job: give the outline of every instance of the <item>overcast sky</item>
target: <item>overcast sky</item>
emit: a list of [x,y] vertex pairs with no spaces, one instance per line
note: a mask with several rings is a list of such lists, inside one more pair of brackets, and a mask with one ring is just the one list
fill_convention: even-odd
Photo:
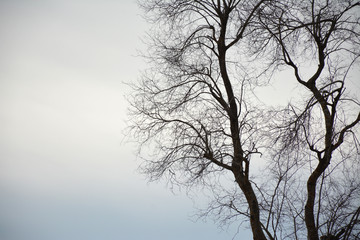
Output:
[[[141,59],[136,57],[137,49],[145,48],[140,39],[147,27],[136,4],[136,0],[0,0],[0,240],[202,240],[231,240],[236,232],[236,226],[223,232],[211,220],[194,222],[191,216],[196,212],[192,201],[182,193],[174,194],[162,183],[149,185],[143,177],[136,172],[137,164],[134,146],[124,141],[123,130],[125,126],[127,104],[124,97],[129,92],[123,83],[134,81],[138,78],[140,69],[145,67]],[[293,91],[275,90],[285,82],[277,81],[268,96],[259,89],[259,97],[266,101],[283,101],[292,97]],[[248,230],[239,234],[236,239],[252,239]],[[359,90],[360,86],[356,76],[351,89]],[[198,198],[197,206],[201,206],[202,199]]]
[[[194,212],[193,202],[182,194],[173,195],[163,184],[147,184],[143,177],[136,172],[137,163],[132,145],[124,143],[122,132],[126,115],[126,89],[122,82],[134,81],[138,76],[138,70],[144,67],[141,60],[136,57],[136,50],[143,47],[139,37],[144,34],[146,27],[134,0],[0,0],[0,240],[167,240],[232,239],[236,230],[220,231],[212,221],[193,223],[191,216]],[[250,239],[251,235],[244,233],[240,239]]]

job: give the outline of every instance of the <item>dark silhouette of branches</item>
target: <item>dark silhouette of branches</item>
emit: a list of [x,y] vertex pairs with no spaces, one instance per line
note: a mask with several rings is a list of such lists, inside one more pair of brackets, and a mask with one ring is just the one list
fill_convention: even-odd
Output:
[[[259,0],[255,1],[235,0],[150,0],[141,2],[148,21],[155,26],[148,38],[149,52],[145,54],[150,66],[138,83],[133,85],[134,93],[130,101],[132,122],[131,132],[140,142],[140,152],[145,159],[140,169],[152,180],[167,179],[170,183],[190,187],[195,185],[208,186],[214,196],[214,200],[202,215],[217,214],[220,223],[225,224],[236,221],[249,223],[255,240],[276,239],[356,239],[359,235],[359,182],[356,171],[359,167],[359,142],[360,102],[347,91],[349,74],[357,65],[360,54],[360,2],[352,0],[317,0],[295,1]],[[293,81],[298,84],[301,94],[285,107],[276,109],[258,102],[255,93],[260,83],[271,83],[275,74],[290,69],[292,76],[285,81]],[[220,177],[231,178],[231,191],[220,181]],[[152,154],[147,154],[150,147]]]
[[[321,185],[319,190],[318,215],[316,224],[315,208],[317,183],[327,170],[336,151],[344,142],[344,135],[349,134],[354,134],[352,130],[360,121],[360,114],[359,107],[355,116],[348,116],[343,112],[344,104],[351,104],[345,96],[345,80],[350,69],[356,60],[360,56],[360,52],[352,49],[354,47],[359,47],[359,15],[355,14],[355,9],[359,9],[360,1],[317,1],[313,0],[306,4],[291,1],[273,2],[263,9],[259,17],[259,21],[263,27],[272,38],[277,49],[275,57],[279,64],[286,65],[291,68],[298,83],[306,88],[310,95],[310,99],[302,110],[297,110],[292,104],[288,111],[292,112],[293,117],[286,123],[279,126],[280,132],[276,140],[282,142],[281,151],[305,146],[315,154],[316,164],[307,180],[307,198],[305,208],[305,219],[308,239],[319,239],[319,217],[321,204],[321,197],[324,177],[321,181]],[[314,67],[304,64],[304,58],[311,62]],[[341,57],[343,62],[335,61]],[[307,74],[303,73],[308,67],[312,70],[306,70]],[[316,109],[320,114],[315,114]],[[317,123],[323,121],[322,125]],[[335,223],[337,219],[333,219]]]

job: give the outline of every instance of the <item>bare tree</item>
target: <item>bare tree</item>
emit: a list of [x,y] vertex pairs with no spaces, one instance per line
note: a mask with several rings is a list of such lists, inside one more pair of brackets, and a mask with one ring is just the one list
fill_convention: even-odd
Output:
[[[307,90],[308,98],[303,107],[297,107],[292,104],[286,109],[282,111],[281,122],[276,129],[276,133],[271,137],[280,143],[277,153],[293,156],[291,167],[300,163],[310,170],[306,185],[306,200],[304,208],[304,219],[306,226],[308,239],[319,239],[319,231],[324,234],[323,239],[330,235],[335,239],[340,239],[348,226],[352,226],[357,220],[351,216],[356,216],[360,205],[358,199],[353,199],[354,195],[359,197],[359,184],[352,182],[357,180],[358,171],[353,179],[346,175],[347,181],[342,182],[340,190],[337,186],[348,171],[343,171],[350,167],[348,161],[355,169],[359,162],[359,143],[353,130],[360,120],[360,105],[356,98],[348,95],[345,90],[349,72],[360,55],[360,20],[358,12],[360,8],[360,1],[315,1],[288,1],[272,1],[260,10],[259,17],[259,22],[269,35],[265,35],[259,42],[268,44],[274,52],[272,64],[284,65],[292,69],[297,82]],[[279,179],[288,174],[289,168],[280,169]],[[300,161],[304,156],[308,156],[308,160]],[[341,239],[351,239],[349,234]],[[294,171],[300,171],[297,166]],[[350,223],[345,222],[351,218]]]
[[[342,200],[336,196],[340,191],[333,191],[344,175],[337,173],[342,169],[352,170],[347,163],[346,157],[356,158],[358,144],[354,128],[360,120],[360,112],[351,117],[354,108],[359,108],[360,104],[352,97],[347,97],[345,93],[345,81],[349,72],[359,55],[356,47],[359,43],[358,19],[352,14],[360,3],[351,1],[333,4],[328,1],[281,1],[261,0],[255,1],[233,0],[152,0],[143,2],[142,7],[148,12],[147,19],[155,25],[149,39],[149,52],[147,56],[151,66],[139,83],[134,86],[135,93],[131,101],[132,131],[142,144],[140,150],[144,158],[146,146],[150,147],[153,154],[148,156],[141,168],[150,180],[165,178],[174,183],[190,187],[196,184],[208,186],[212,189],[222,188],[219,178],[232,176],[239,190],[232,193],[225,191],[224,198],[216,194],[214,204],[209,206],[209,212],[227,213],[224,219],[228,220],[240,215],[249,220],[254,240],[273,239],[300,239],[305,228],[309,239],[319,239],[319,232],[326,228],[331,229],[323,235],[350,236],[358,219],[358,207],[354,209],[354,196],[358,196],[360,187],[341,185],[345,194]],[[307,89],[309,98],[303,106],[290,105],[286,109],[268,113],[257,105],[252,90],[261,82],[268,82],[272,72],[277,71],[282,64],[293,69],[296,81]],[[255,171],[250,168],[250,160],[259,154],[261,149],[269,158],[268,169],[270,173],[264,181],[255,182]],[[302,74],[304,69],[299,65],[305,61],[318,63],[314,73],[307,80]],[[270,59],[270,66],[254,60],[254,56]],[[310,175],[304,187],[301,182],[303,176],[310,171]],[[342,61],[342,51],[352,57],[350,61]],[[335,155],[340,156],[338,161],[333,160],[330,168],[330,161]],[[334,183],[330,180],[340,175]],[[298,188],[307,190],[302,193]],[[331,210],[324,213],[326,207]],[[304,228],[301,221],[307,223]]]

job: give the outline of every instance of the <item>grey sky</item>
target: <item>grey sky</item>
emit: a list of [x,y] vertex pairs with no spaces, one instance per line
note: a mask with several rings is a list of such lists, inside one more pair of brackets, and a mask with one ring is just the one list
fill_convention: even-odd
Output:
[[[136,56],[136,50],[144,47],[140,39],[147,27],[134,0],[0,0],[0,240],[199,240],[231,240],[237,230],[235,225],[227,231],[222,231],[210,220],[205,223],[201,221],[193,222],[191,216],[195,210],[192,202],[184,193],[172,194],[163,183],[148,185],[143,177],[136,172],[137,163],[132,144],[124,144],[122,132],[125,126],[127,104],[124,97],[128,92],[123,82],[133,82],[145,66],[141,59]],[[266,103],[286,103],[297,91],[290,82],[289,75],[283,74],[274,83],[273,87],[257,90],[258,96]],[[360,87],[358,77],[352,77],[350,90],[357,94]],[[236,239],[251,239],[249,232],[243,231]],[[289,91],[282,91],[285,85]]]
[[[207,223],[190,221],[190,216],[194,211],[192,202],[182,194],[174,195],[161,184],[147,185],[142,176],[136,173],[135,155],[131,146],[122,143],[122,130],[125,126],[126,103],[123,96],[127,93],[123,83],[137,79],[139,69],[143,67],[141,60],[135,57],[137,48],[143,47],[139,38],[147,27],[139,15],[135,0],[116,1],[112,0],[1,0],[0,5],[0,195],[0,240],[123,240],[164,239],[169,240],[232,239],[235,229],[221,232],[211,221]],[[248,239],[250,235],[242,235],[241,239]]]

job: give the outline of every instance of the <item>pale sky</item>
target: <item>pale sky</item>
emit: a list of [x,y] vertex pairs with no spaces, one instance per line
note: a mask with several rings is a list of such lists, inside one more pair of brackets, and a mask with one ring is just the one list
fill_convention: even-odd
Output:
[[[145,49],[141,39],[148,26],[140,16],[141,12],[136,5],[136,0],[0,0],[0,240],[215,240],[232,240],[237,230],[236,225],[222,232],[212,220],[194,222],[196,210],[192,201],[183,193],[174,194],[162,183],[149,183],[136,170],[139,163],[136,159],[134,146],[124,141],[123,131],[125,127],[127,103],[124,96],[129,93],[124,82],[134,82],[139,76],[139,70],[146,67],[140,57],[136,57],[138,50]],[[267,96],[261,89],[257,92],[264,101],[285,102],[294,94],[294,88],[287,86],[290,90],[285,93],[277,88],[288,84],[277,80]],[[251,239],[250,231],[242,231],[235,239]],[[352,83],[355,92],[360,89],[359,78],[355,77]],[[199,197],[195,206],[201,208],[203,199]]]
[[[191,216],[196,213],[192,201],[182,193],[175,195],[162,183],[149,185],[143,177],[136,172],[137,164],[133,146],[124,142],[122,132],[125,126],[127,104],[124,97],[128,93],[123,82],[131,82],[138,78],[139,70],[145,67],[135,50],[144,48],[140,39],[147,27],[134,0],[0,0],[0,240],[204,240],[232,239],[236,231],[235,227],[223,232],[211,220],[194,222]],[[236,239],[251,239],[250,233],[242,233]]]

